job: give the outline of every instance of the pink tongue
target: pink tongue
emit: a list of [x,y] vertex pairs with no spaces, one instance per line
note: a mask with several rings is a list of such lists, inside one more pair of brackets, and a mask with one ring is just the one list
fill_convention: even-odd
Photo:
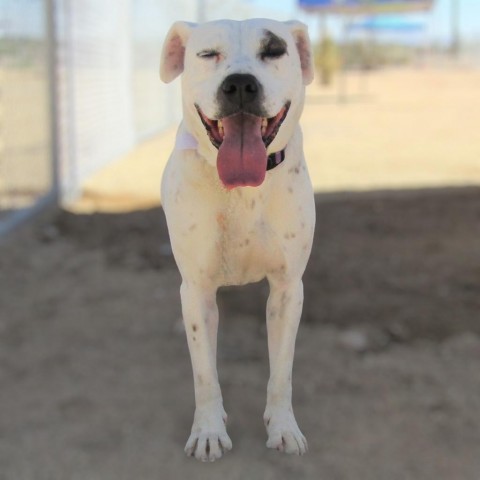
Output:
[[262,118],[246,113],[239,113],[222,119],[225,136],[218,152],[217,163],[217,169],[221,180],[225,187],[231,189],[241,186],[258,186],[263,182],[265,177],[267,164],[267,156],[266,149],[261,136],[261,126]]

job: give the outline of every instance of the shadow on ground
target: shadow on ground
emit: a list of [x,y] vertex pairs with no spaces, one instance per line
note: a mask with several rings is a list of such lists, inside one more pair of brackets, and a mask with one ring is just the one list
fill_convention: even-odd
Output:
[[298,337],[294,378],[294,402],[297,417],[310,443],[310,454],[301,458],[286,457],[266,450],[262,417],[268,373],[264,311],[268,287],[265,283],[221,290],[219,297],[222,318],[219,345],[219,371],[234,450],[215,465],[200,465],[183,456],[183,444],[188,436],[193,410],[193,392],[188,354],[180,322],[179,276],[172,257],[163,213],[159,208],[127,214],[82,216],[61,212],[51,220],[18,232],[0,247],[0,267],[0,478],[7,480],[112,479],[226,478],[230,479],[357,479],[477,480],[479,471],[480,411],[480,188],[316,195],[317,225],[312,257],[304,277],[305,293],[304,320]]
[[[437,339],[459,332],[471,330],[480,333],[480,188],[412,191],[321,194],[316,195],[317,224],[312,255],[304,277],[305,293],[304,321],[311,323],[332,324],[343,327],[372,325],[401,340],[422,337]],[[58,235],[70,238],[85,248],[103,250],[107,264],[114,266],[126,266],[141,270],[148,269],[159,270],[175,268],[169,244],[164,216],[160,208],[121,215],[104,215],[78,216],[63,212],[52,225]],[[263,321],[268,286],[264,282],[242,288],[234,287],[220,290],[219,300],[224,310],[257,316]]]

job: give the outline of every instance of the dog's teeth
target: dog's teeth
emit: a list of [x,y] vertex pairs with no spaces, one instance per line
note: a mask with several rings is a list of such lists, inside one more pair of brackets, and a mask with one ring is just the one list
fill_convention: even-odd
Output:
[[263,137],[266,133],[266,130],[268,125],[268,121],[265,117],[264,119],[263,117],[261,127],[261,133]]
[[224,131],[223,124],[221,120],[219,120],[218,123],[218,127],[219,133],[222,138],[224,137]]

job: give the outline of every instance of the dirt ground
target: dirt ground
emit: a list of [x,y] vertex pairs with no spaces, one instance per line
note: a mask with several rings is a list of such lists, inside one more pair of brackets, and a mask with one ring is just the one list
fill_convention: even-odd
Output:
[[181,322],[178,273],[172,257],[163,213],[158,205],[158,182],[174,137],[174,131],[145,143],[140,149],[91,178],[77,203],[13,234],[0,247],[0,480],[145,480],[168,479],[291,480],[480,480],[480,143],[477,136],[480,123],[480,70],[421,70],[387,71],[372,75],[358,94],[355,76],[349,79],[349,102],[338,104],[332,92],[309,89],[304,117],[305,150],[317,196],[317,225],[313,253],[304,278],[305,306],[297,344],[294,372],[294,403],[297,419],[309,442],[310,452],[300,459],[265,449],[266,436],[262,421],[268,375],[268,360],[264,313],[268,287],[264,283],[220,290],[219,371],[234,449],[217,464],[201,464],[184,456],[183,448],[191,426],[194,405],[191,367]]
[[1,348],[0,353],[0,479],[5,480],[48,480],[213,479],[478,480],[480,476],[480,248],[480,188],[387,192],[317,194],[318,225],[312,257],[304,279],[306,294],[304,317],[298,338],[294,374],[294,404],[298,421],[309,441],[310,451],[304,458],[290,457],[265,449],[266,436],[262,422],[268,367],[264,313],[267,288],[264,284],[222,290],[218,295],[222,319],[219,343],[219,371],[234,449],[216,464],[200,464],[182,454],[193,415],[193,392],[190,362],[180,322],[179,277],[171,255],[163,213],[159,208],[125,214],[77,215],[64,211],[14,235],[2,247],[0,259]]

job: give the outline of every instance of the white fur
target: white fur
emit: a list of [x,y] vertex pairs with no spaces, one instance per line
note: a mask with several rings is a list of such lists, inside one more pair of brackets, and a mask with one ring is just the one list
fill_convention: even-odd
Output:
[[[233,445],[226,431],[226,418],[216,368],[216,351],[218,316],[216,293],[219,286],[244,284],[267,278],[271,287],[267,307],[267,321],[270,370],[264,419],[268,434],[267,446],[291,453],[304,454],[308,445],[296,423],[291,404],[291,377],[295,340],[303,302],[302,276],[310,254],[315,220],[313,193],[302,150],[302,136],[298,122],[303,107],[304,85],[312,80],[311,52],[305,27],[298,22],[278,22],[262,19],[243,21],[219,21],[198,25],[175,23],[165,41],[161,64],[161,78],[169,82],[182,73],[183,111],[184,117],[179,129],[177,146],[170,158],[162,180],[162,202],[166,215],[174,255],[182,277],[181,295],[183,315],[194,374],[196,408],[192,430],[185,451],[203,461],[217,459]],[[241,187],[228,190],[220,182],[216,167],[217,151],[210,142],[194,105],[198,104],[206,115],[213,119],[217,108],[217,90],[225,77],[233,73],[248,73],[254,75],[264,87],[264,107],[270,117],[276,115],[288,99],[291,103],[290,110],[277,136],[267,150],[270,154],[286,147],[285,161],[267,173],[264,182],[258,187]],[[287,41],[288,54],[279,59],[265,62],[258,58],[258,47],[266,29]],[[207,61],[197,56],[197,52],[210,48],[221,49],[219,59]]]

